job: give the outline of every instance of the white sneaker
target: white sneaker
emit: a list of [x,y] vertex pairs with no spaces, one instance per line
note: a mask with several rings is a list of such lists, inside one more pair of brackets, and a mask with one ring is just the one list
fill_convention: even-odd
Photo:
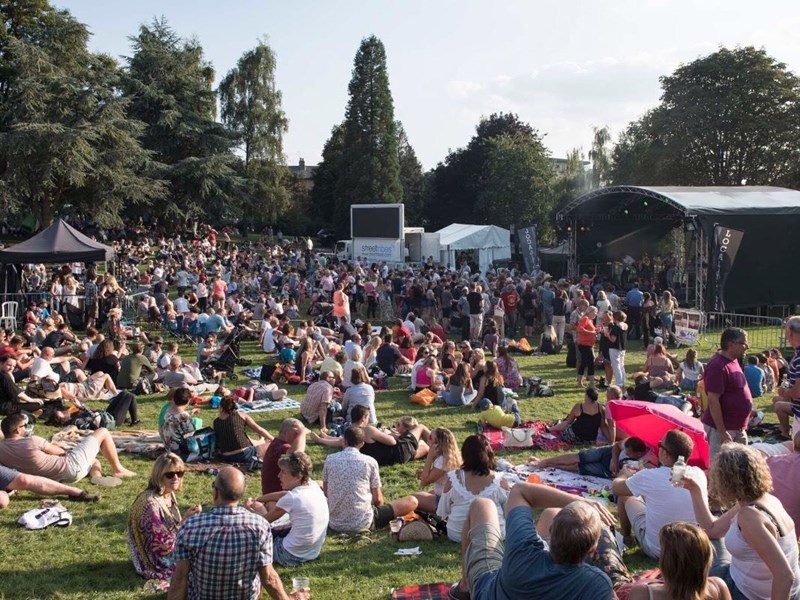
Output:
[[186,462],[189,463],[197,461],[200,457],[200,456],[199,452],[193,452],[188,455]]
[[748,427],[755,427],[759,425],[764,419],[765,414],[763,410],[759,410],[750,420]]

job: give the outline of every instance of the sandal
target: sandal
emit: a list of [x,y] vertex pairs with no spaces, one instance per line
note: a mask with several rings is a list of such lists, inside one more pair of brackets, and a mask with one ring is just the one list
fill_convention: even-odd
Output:
[[90,483],[103,487],[116,487],[122,484],[122,480],[119,478],[111,476],[95,476],[90,479]]
[[78,495],[72,496],[68,496],[68,500],[79,502],[88,502],[86,503],[96,502],[100,500],[101,496],[96,494],[92,494],[85,490]]

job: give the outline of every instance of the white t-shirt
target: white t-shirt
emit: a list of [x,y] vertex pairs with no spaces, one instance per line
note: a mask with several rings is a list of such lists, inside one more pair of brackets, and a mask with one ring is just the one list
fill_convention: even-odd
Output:
[[[445,473],[438,480],[433,483],[432,493],[438,497],[442,495],[444,491],[444,487],[447,480],[447,473]],[[432,462],[432,467],[440,470],[444,470],[444,456],[439,456]]]
[[284,549],[296,557],[305,560],[312,560],[318,557],[325,540],[329,519],[329,511],[326,497],[318,485],[312,481],[307,485],[300,486],[288,491],[275,505],[289,514],[291,521],[291,528],[283,543]]
[[30,371],[30,375],[40,379],[49,378],[56,382],[60,382],[60,377],[52,368],[51,364],[46,360],[38,356],[32,363]]
[[[643,469],[626,480],[629,490],[636,496],[641,496],[646,504],[645,545],[656,554],[660,554],[659,536],[660,530],[663,526],[672,522],[681,521],[697,524],[690,495],[686,489],[672,486],[670,481],[671,473],[671,467],[662,466],[652,469]],[[693,466],[687,466],[686,472],[699,486],[703,495],[706,495],[707,485],[707,480],[703,470]]]
[[263,343],[262,348],[265,353],[270,353],[275,351],[275,342],[273,338],[272,333],[273,328],[268,319],[264,319],[262,322],[262,329],[265,331],[263,339]]
[[173,306],[177,314],[184,314],[188,313],[190,309],[188,300],[183,297],[177,297],[173,302]]

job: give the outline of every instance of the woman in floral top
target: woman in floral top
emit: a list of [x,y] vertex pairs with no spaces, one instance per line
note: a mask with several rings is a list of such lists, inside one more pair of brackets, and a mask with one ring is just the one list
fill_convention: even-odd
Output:
[[[129,511],[127,529],[128,544],[136,573],[145,579],[166,582],[170,580],[175,564],[172,556],[177,532],[182,520],[181,514],[176,502],[176,493],[182,489],[185,466],[180,457],[173,453],[167,453],[160,456],[154,463],[147,489],[138,496]],[[200,505],[194,505],[185,512],[184,519],[202,511]]]

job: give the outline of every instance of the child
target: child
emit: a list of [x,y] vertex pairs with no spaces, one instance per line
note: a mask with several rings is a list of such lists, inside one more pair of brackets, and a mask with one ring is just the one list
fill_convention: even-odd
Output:
[[578,473],[585,476],[593,476],[607,478],[612,478],[618,474],[621,467],[626,463],[634,463],[643,459],[650,452],[647,446],[639,437],[630,437],[614,444],[587,449],[574,453],[568,453],[542,459],[534,457],[529,458],[529,464],[541,469],[548,468],[555,468]]

